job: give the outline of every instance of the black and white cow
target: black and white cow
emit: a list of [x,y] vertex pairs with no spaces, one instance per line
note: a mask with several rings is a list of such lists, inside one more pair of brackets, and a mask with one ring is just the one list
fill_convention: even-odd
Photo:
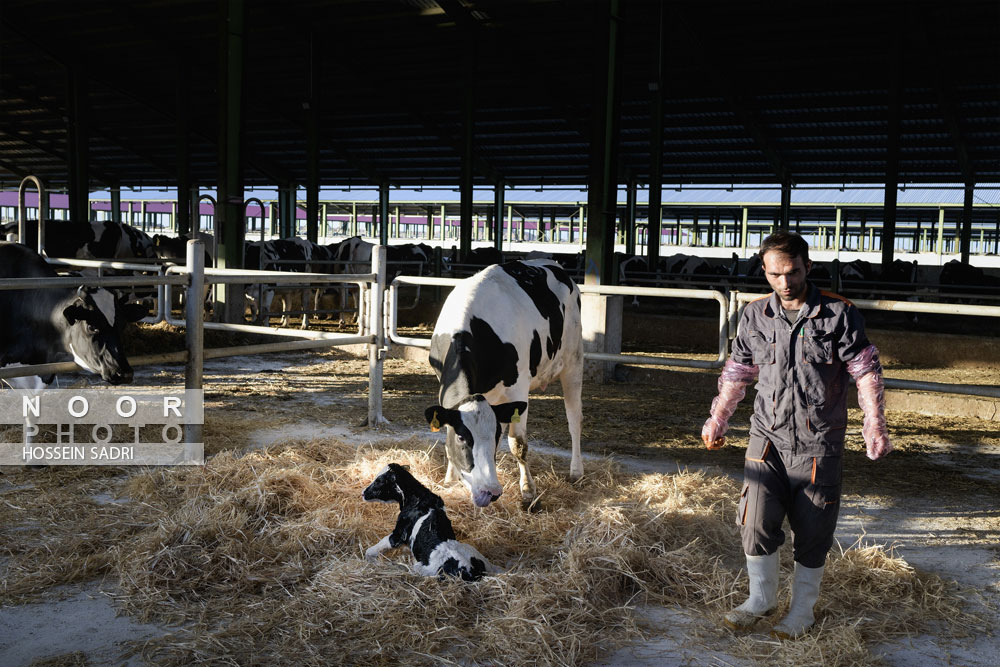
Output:
[[[86,370],[99,375],[110,384],[130,383],[134,374],[122,349],[120,334],[126,322],[138,320],[146,314],[146,308],[133,304],[124,305],[109,291],[101,288],[81,287],[0,291],[0,366],[39,364],[72,360]],[[57,273],[33,250],[21,244],[0,242],[0,279],[38,277],[57,277]],[[50,377],[32,379],[20,378],[21,382],[7,381],[13,386],[39,388],[52,382]]]
[[480,552],[470,545],[457,541],[452,525],[446,514],[442,499],[422,485],[407,469],[397,463],[389,463],[362,493],[365,501],[398,503],[400,512],[393,531],[365,552],[365,559],[374,561],[385,551],[405,544],[409,546],[414,558],[413,568],[416,573],[426,576],[446,575],[459,577],[465,581],[475,581],[490,573],[498,571]]
[[[50,257],[86,259],[117,259],[155,258],[153,239],[141,230],[123,223],[117,223],[110,221],[78,222],[58,220],[50,220],[45,222],[45,254]],[[37,248],[37,224],[33,221],[26,225],[24,244],[32,248]]]
[[[300,272],[311,272],[311,264],[315,244],[298,237],[245,243],[244,268],[254,270]],[[273,302],[276,297],[281,301],[282,327],[287,327],[289,323],[288,311],[292,308],[292,293],[308,294],[312,289],[292,288],[280,288],[264,283],[248,285],[245,294],[250,306],[251,316],[254,321],[266,321]],[[302,313],[301,329],[308,327],[308,315]],[[309,299],[302,298],[302,310],[306,309]]]
[[[336,273],[349,274],[369,273],[371,269],[371,260],[374,244],[363,240],[361,236],[354,236],[339,242],[332,250],[333,255],[332,259]],[[344,312],[350,308],[349,299],[354,296],[354,308],[357,309],[357,289],[344,284],[336,289],[341,313],[340,323],[345,324],[348,320]]]
[[[572,445],[569,479],[579,479],[583,473],[580,443],[582,416],[581,402],[583,358],[579,288],[557,264],[543,260],[528,260],[490,266],[458,284],[446,299],[433,332],[429,361],[440,381],[439,402],[447,409],[459,409],[470,397],[481,393],[492,406],[523,401],[526,409],[512,416],[508,437],[509,447],[519,466],[522,503],[529,508],[537,495],[528,465],[526,434],[529,390],[543,387],[558,378],[561,382]],[[503,492],[497,479],[495,463],[496,445],[490,425],[486,430],[470,431],[472,439],[460,438],[452,426],[447,429],[446,450],[449,464],[444,482],[462,481],[468,488],[475,505],[486,506]]]

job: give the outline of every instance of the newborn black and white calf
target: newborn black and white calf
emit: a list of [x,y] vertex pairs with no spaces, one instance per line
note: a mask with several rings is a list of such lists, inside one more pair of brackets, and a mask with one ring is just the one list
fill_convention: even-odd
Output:
[[374,561],[384,551],[407,543],[415,559],[413,568],[416,573],[427,576],[444,575],[457,576],[468,582],[478,580],[485,574],[498,571],[483,555],[470,545],[457,541],[450,521],[445,512],[442,499],[422,485],[408,470],[396,463],[390,463],[363,492],[364,501],[399,502],[400,512],[394,531],[364,553],[367,560]]

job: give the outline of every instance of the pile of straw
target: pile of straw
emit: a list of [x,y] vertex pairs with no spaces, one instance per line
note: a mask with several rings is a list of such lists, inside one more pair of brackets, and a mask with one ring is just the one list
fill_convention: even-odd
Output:
[[[471,507],[464,489],[436,486],[444,471],[442,455],[419,441],[358,449],[335,440],[291,442],[241,455],[225,452],[214,457],[204,469],[158,470],[134,477],[126,487],[134,506],[148,508],[149,528],[114,547],[112,557],[126,611],[142,619],[183,622],[182,630],[143,645],[143,656],[159,664],[224,659],[238,662],[428,664],[441,662],[575,664],[589,661],[642,634],[636,607],[647,604],[677,604],[716,628],[723,613],[745,596],[739,542],[733,520],[737,487],[728,477],[691,473],[626,476],[611,462],[590,465],[585,481],[570,486],[543,456],[534,460],[543,511],[529,515],[520,510],[516,468],[509,456],[500,460],[500,477],[509,483],[500,501],[482,510]],[[722,641],[748,659],[789,664],[859,664],[872,661],[866,646],[924,628],[935,619],[978,621],[962,611],[962,600],[938,578],[918,574],[886,550],[869,546],[833,556],[817,612],[823,630],[791,642],[762,641],[762,635],[689,637],[689,641]],[[394,506],[361,501],[361,489],[390,461],[402,463],[444,499],[459,539],[471,543],[506,571],[473,584],[416,576],[409,571],[410,553],[403,547],[373,565],[363,560],[363,551],[390,532],[398,515]]]

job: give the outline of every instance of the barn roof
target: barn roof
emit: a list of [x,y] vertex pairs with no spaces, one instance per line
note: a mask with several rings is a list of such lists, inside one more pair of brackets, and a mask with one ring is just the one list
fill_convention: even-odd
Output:
[[[881,183],[895,155],[902,183],[996,182],[1000,177],[1000,6],[995,0],[806,3],[717,0],[660,3],[622,0],[618,10],[621,46],[618,179],[649,182],[653,82],[663,88],[663,182],[680,184]],[[464,104],[473,104],[475,183],[505,182],[519,186],[587,183],[589,162],[595,63],[606,55],[594,47],[599,3],[558,0],[247,0],[245,9],[244,160],[248,187],[306,182],[308,108],[319,109],[319,177],[322,185],[456,185],[460,184]],[[55,188],[66,187],[71,148],[67,130],[75,116],[70,80],[84,91],[92,187],[175,184],[181,124],[189,126],[192,177],[199,184],[216,182],[219,126],[218,65],[221,2],[201,0],[5,0],[0,20],[0,185],[9,187],[26,174],[38,174]]]

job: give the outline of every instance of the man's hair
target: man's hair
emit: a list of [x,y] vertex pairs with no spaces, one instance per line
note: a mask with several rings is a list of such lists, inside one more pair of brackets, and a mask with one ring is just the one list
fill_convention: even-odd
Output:
[[767,252],[776,251],[791,258],[801,257],[804,263],[809,262],[809,248],[807,242],[797,233],[782,230],[774,233],[765,238],[760,247],[759,255],[762,260]]

